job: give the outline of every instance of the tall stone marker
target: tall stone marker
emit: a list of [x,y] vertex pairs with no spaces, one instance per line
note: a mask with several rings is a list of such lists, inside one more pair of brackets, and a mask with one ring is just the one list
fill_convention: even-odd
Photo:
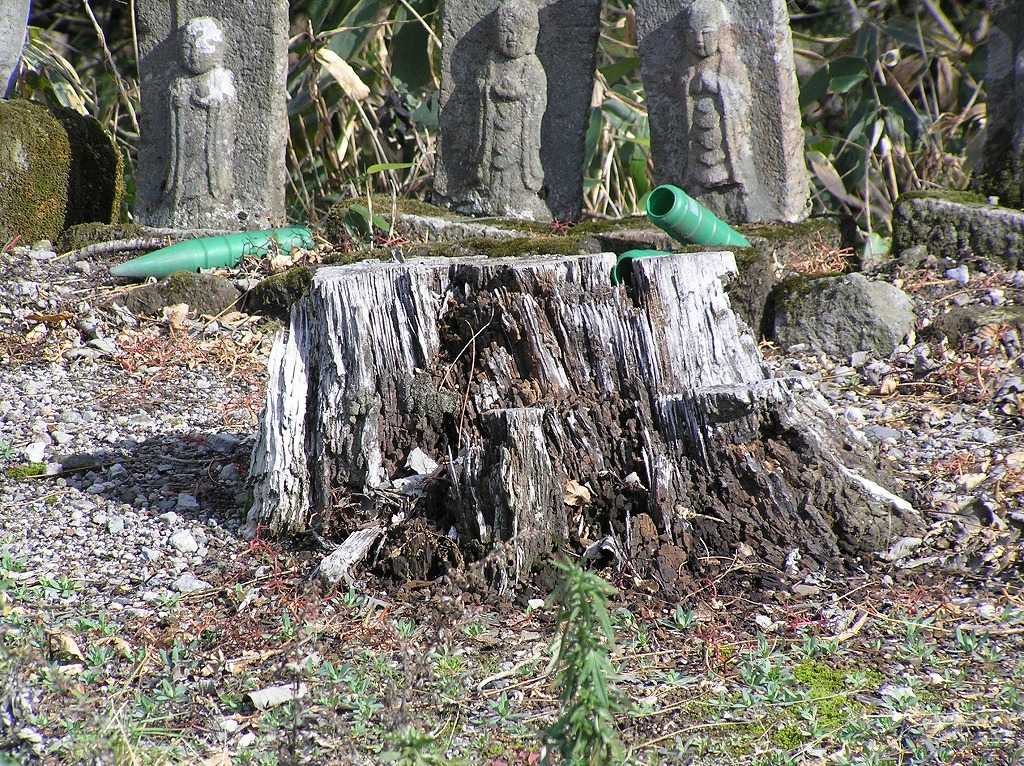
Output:
[[584,149],[594,77],[600,20],[600,0],[452,0],[444,5],[439,157],[435,179],[436,200],[462,213],[539,220],[576,220],[581,214]]
[[979,187],[987,194],[998,196],[1002,205],[1020,208],[1024,206],[1024,0],[993,0],[991,6],[994,12],[988,39],[988,57],[986,78],[987,106],[986,141],[983,166]]
[[136,10],[139,36],[142,112],[135,213],[141,224],[188,228],[264,229],[285,221],[285,154],[288,131],[286,105],[288,2],[284,0],[138,0]]
[[721,217],[733,223],[764,221],[797,221],[806,217],[809,189],[805,161],[791,33],[785,0],[638,0],[637,25],[641,72],[648,105],[656,182],[677,184]]
[[0,5],[0,98],[6,97],[24,47],[31,0],[1,0]]

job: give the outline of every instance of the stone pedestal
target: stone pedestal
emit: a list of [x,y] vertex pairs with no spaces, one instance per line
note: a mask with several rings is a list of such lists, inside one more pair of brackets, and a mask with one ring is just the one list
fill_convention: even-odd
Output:
[[785,1],[781,0],[638,0],[637,27],[642,74],[650,120],[652,151],[656,183],[674,183],[730,223],[802,220],[807,215],[808,187],[791,36]]
[[0,10],[0,99],[6,96],[15,70],[18,64],[25,41],[26,27],[30,9],[30,0],[3,0]]
[[285,215],[285,154],[287,138],[286,85],[287,70],[288,4],[282,0],[141,0],[136,5],[139,39],[142,100],[142,132],[137,173],[136,214],[142,224],[183,228],[260,229],[283,223]]
[[977,185],[984,194],[998,196],[1000,204],[1017,208],[1024,207],[1024,0],[994,0],[992,24],[988,39],[988,57],[985,84],[987,92],[987,115],[985,153],[982,168]]
[[439,153],[434,192],[438,202],[469,215],[488,215],[538,220],[576,220],[581,213],[584,148],[594,76],[600,17],[600,0],[468,0],[446,3],[443,25],[443,51]]

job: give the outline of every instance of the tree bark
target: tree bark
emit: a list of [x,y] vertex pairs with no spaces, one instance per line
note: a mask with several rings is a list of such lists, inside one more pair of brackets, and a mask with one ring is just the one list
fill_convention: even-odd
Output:
[[[391,530],[414,517],[448,541],[457,540],[460,560],[492,559],[501,585],[513,586],[527,577],[532,566],[560,545],[581,547],[610,535],[636,565],[668,586],[701,556],[733,556],[744,543],[762,560],[780,567],[795,548],[807,563],[825,564],[881,549],[920,523],[911,505],[886,489],[869,445],[831,414],[819,393],[798,380],[770,379],[752,336],[731,311],[723,284],[737,270],[731,252],[702,252],[635,261],[629,285],[610,285],[613,255],[394,263],[369,262],[318,270],[310,295],[294,308],[289,329],[278,338],[271,355],[268,398],[251,466],[254,502],[248,518],[279,533],[299,533],[310,527],[333,534],[384,520]],[[406,460],[416,447],[437,461],[438,467],[406,492]]]

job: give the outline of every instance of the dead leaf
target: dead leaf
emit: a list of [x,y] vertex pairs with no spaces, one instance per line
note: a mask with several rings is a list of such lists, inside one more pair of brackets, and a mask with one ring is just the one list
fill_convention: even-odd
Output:
[[47,633],[49,644],[49,648],[51,655],[61,659],[73,659],[84,660],[84,656],[75,639],[71,634],[61,631],[50,631]]
[[986,474],[982,473],[967,473],[959,477],[956,483],[962,490],[970,491],[979,486],[986,478]]
[[369,88],[359,77],[350,64],[329,48],[324,47],[317,51],[316,58],[349,97],[357,101],[365,100],[370,94]]
[[305,683],[274,686],[252,691],[246,693],[256,709],[263,710],[277,706],[296,699],[300,699],[306,696],[308,689]]
[[879,391],[881,395],[886,396],[895,393],[899,385],[899,378],[895,375],[890,374],[884,377],[880,384]]
[[225,751],[218,751],[209,756],[201,762],[200,766],[231,766],[232,762],[230,754]]
[[281,272],[286,270],[292,266],[294,262],[294,258],[290,255],[286,254],[273,255],[269,260],[269,264],[272,272],[275,273]]
[[131,659],[133,655],[130,645],[123,639],[117,636],[111,636],[104,641],[113,647],[117,654],[126,659]]
[[183,329],[187,320],[189,309],[189,305],[184,303],[180,303],[164,307],[162,313],[163,318],[168,324],[171,329],[178,330]]
[[592,494],[590,490],[586,485],[582,485],[575,481],[570,479],[565,485],[564,503],[571,507],[580,507],[588,505],[592,502]]

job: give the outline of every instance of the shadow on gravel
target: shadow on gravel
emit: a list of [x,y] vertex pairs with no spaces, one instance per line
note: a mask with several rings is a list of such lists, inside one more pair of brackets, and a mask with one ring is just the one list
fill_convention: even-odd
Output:
[[226,433],[159,434],[140,441],[125,439],[106,449],[67,455],[60,461],[61,471],[58,475],[71,486],[96,496],[160,514],[173,511],[183,518],[199,521],[215,520],[220,524],[235,527],[243,520],[247,509],[245,482],[253,438]]

